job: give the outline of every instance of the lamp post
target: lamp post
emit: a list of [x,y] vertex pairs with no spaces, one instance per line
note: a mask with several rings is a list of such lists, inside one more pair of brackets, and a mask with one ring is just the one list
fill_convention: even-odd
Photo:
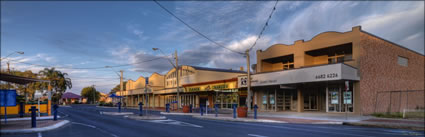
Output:
[[[175,65],[168,57],[167,59],[170,63],[171,64],[172,64],[176,71],[176,75],[177,91],[177,105],[178,105],[177,109],[179,110],[181,106],[180,96],[179,91],[180,93],[179,86],[179,72],[178,59],[177,50],[175,50],[174,59],[175,57]],[[158,48],[151,48],[155,51],[159,50],[157,51],[159,51],[165,56],[164,52],[162,52],[162,50]]]
[[123,70],[120,70],[121,75],[117,73],[117,72],[113,70],[111,66],[105,66],[105,68],[109,68],[114,72],[116,73],[119,78],[120,76],[120,94],[121,98],[120,96],[120,102],[122,102],[122,98],[123,86]]

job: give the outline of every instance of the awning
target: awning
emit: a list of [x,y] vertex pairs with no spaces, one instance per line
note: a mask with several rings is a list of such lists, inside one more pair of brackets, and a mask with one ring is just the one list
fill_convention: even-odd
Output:
[[[256,74],[251,76],[251,86],[254,87],[258,86],[279,85],[292,84],[314,82],[328,81],[341,80],[347,80],[356,81],[360,80],[357,69],[353,67],[343,63],[339,63],[337,64],[330,64],[301,68],[272,72],[267,72]],[[247,87],[247,79],[246,75],[244,76],[238,76],[238,87]]]
[[51,82],[48,80],[44,80],[33,78],[31,78],[19,76],[3,73],[0,73],[0,80],[2,81],[14,83],[24,85],[29,83],[38,82]]

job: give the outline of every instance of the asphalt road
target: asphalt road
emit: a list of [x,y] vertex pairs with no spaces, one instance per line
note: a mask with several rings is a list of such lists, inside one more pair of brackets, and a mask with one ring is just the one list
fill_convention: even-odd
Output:
[[[330,136],[341,137],[391,136],[395,137],[406,136],[424,136],[424,132],[404,130],[379,128],[364,127],[341,125],[322,125],[300,124],[282,124],[260,123],[253,123],[233,122],[195,119],[190,116],[167,116],[168,120],[157,120],[143,121],[126,119],[122,116],[101,115],[100,112],[111,112],[117,110],[112,108],[100,108],[89,105],[74,105],[71,107],[63,107],[58,110],[63,119],[68,119],[70,123],[61,128],[46,132],[26,134],[1,135],[7,137],[38,137],[42,136],[49,137],[95,137],[99,136],[104,137],[167,137],[171,136],[176,137],[262,137],[282,137],[286,136],[313,137],[326,137]],[[139,110],[123,110],[137,113]],[[159,115],[159,112],[151,112],[149,113]]]

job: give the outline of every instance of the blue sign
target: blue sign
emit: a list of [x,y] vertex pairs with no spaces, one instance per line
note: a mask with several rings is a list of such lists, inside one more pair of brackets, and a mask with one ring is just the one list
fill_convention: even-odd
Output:
[[146,85],[150,84],[149,83],[149,77],[147,77],[145,78],[146,82]]
[[0,106],[5,106],[6,103],[6,106],[14,106],[18,105],[16,103],[16,97],[17,95],[16,90],[0,90]]
[[177,103],[177,101],[173,101],[170,103]]

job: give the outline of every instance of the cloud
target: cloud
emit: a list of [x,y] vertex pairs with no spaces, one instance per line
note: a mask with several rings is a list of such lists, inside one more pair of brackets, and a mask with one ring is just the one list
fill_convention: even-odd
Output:
[[[291,44],[295,41],[300,39],[309,40],[316,35],[322,32],[329,31],[337,31],[341,32],[350,31],[351,27],[361,25],[363,30],[367,31],[383,38],[402,45],[413,50],[423,53],[424,38],[423,34],[424,30],[424,2],[397,2],[393,1],[389,2],[345,2],[313,2],[283,20],[280,26],[280,32],[278,32],[277,42],[287,44]],[[406,41],[405,39],[410,36],[412,40]],[[416,34],[420,36],[412,37]]]

